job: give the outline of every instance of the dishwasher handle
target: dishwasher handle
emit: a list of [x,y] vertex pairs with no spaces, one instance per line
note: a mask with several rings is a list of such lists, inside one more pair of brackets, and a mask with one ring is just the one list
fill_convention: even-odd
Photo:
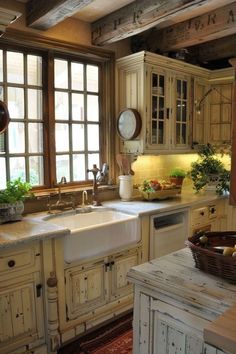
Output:
[[168,225],[170,226],[160,227],[155,229],[156,231],[155,230],[156,235],[160,230],[162,232],[160,233],[170,232],[168,231],[173,231],[173,230],[181,228],[183,225],[183,223],[177,223],[179,224]]

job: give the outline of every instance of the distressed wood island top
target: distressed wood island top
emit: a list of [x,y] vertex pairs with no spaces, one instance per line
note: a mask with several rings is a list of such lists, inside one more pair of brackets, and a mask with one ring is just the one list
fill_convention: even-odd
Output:
[[[185,312],[188,312],[190,308],[210,314],[207,316],[210,321],[206,331],[202,328],[205,341],[225,351],[233,354],[236,353],[236,311],[231,309],[235,309],[236,301],[236,286],[228,283],[222,279],[203,272],[195,268],[193,259],[190,250],[186,248],[181,250],[132,268],[128,274],[128,279],[138,287],[142,289],[147,289],[147,293],[157,295],[157,298],[173,299],[181,304]],[[234,324],[233,329],[227,332],[227,328],[229,321]]]

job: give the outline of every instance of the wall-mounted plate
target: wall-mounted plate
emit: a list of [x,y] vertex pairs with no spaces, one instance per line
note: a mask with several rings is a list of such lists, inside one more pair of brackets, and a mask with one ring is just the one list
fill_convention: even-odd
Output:
[[121,139],[126,140],[131,140],[136,138],[139,134],[141,130],[142,124],[141,116],[137,110],[128,108],[120,112],[117,119],[117,132]]

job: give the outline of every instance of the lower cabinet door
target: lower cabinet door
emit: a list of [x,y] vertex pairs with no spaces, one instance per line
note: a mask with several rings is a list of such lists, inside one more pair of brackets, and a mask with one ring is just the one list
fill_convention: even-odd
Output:
[[119,254],[112,256],[110,262],[112,271],[111,282],[111,300],[120,296],[124,296],[133,291],[133,285],[127,281],[127,273],[133,266],[138,265],[139,261],[139,249],[135,248],[135,249]]
[[77,317],[90,312],[106,303],[107,294],[106,287],[106,268],[105,263],[103,258],[102,260],[93,264],[89,264],[81,266],[75,266],[65,271],[66,291],[67,319],[69,320],[77,318]]
[[138,311],[140,317],[136,321],[136,325],[134,334],[136,335],[135,341],[136,343],[138,338],[138,346],[136,345],[135,353],[140,354],[224,354],[224,352],[205,343],[203,339],[203,328],[209,324],[209,320],[185,310],[180,307],[174,306],[162,301],[153,298],[140,292],[138,304],[139,304],[139,310],[135,309],[136,313]]
[[8,281],[1,282],[0,289],[0,354],[13,353],[18,348],[24,348],[24,346],[28,346],[33,347],[35,341],[35,346],[44,341],[43,302],[39,272],[23,276],[17,277]]

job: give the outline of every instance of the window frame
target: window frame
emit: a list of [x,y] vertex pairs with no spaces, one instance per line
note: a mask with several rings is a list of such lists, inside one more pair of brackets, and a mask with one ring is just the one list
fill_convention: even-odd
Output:
[[[110,166],[109,173],[111,178],[115,178],[115,171],[114,158],[115,148],[114,143],[115,139],[114,108],[114,95],[109,95],[110,92],[114,92],[114,54],[113,52],[96,48],[78,45],[57,40],[52,40],[46,37],[42,38],[34,34],[26,35],[24,32],[12,30],[10,34],[10,39],[5,37],[0,39],[0,45],[1,49],[15,51],[19,51],[26,54],[38,55],[42,56],[43,74],[43,132],[44,154],[44,185],[32,188],[36,191],[51,189],[57,186],[56,175],[55,129],[54,112],[54,66],[53,64],[54,58],[63,58],[98,66],[100,75],[99,84],[100,100],[99,104],[100,114],[100,149],[101,163],[106,162]],[[69,182],[68,187],[73,188],[91,185],[92,180],[77,182]],[[19,45],[19,40],[25,43]]]

